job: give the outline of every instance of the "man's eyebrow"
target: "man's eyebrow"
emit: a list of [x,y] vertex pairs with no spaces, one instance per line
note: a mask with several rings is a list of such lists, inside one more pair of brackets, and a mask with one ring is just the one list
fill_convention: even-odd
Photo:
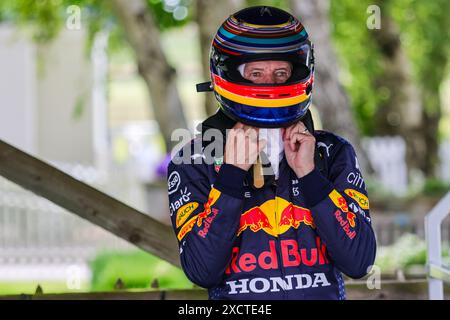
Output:
[[249,68],[251,71],[258,70],[264,70],[264,68],[260,67],[251,67]]

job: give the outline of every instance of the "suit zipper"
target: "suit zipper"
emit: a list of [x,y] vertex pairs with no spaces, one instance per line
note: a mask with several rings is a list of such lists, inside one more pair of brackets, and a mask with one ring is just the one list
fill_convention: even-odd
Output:
[[[285,278],[285,274],[281,254],[281,246],[279,237],[280,233],[279,234],[278,215],[278,202],[277,193],[278,187],[276,181],[275,182],[274,180],[273,185],[275,188],[275,202],[275,220],[277,224],[276,226],[277,230],[276,243],[276,248],[278,263],[283,280],[284,282]],[[287,294],[286,289],[282,288],[283,295],[283,299],[286,300],[287,298]]]

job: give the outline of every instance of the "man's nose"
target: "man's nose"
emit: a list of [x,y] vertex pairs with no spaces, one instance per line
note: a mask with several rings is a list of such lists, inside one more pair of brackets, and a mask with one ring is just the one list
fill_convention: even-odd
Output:
[[265,74],[261,82],[261,83],[266,84],[272,84],[276,82],[276,80],[275,75],[271,74]]

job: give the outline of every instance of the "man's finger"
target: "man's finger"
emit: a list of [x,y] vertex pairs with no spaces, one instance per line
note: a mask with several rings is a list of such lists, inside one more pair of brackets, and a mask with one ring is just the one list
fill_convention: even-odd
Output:
[[296,126],[295,130],[293,131],[296,133],[300,133],[306,129],[305,125],[300,121],[299,121]]
[[299,128],[299,132],[303,135],[312,136],[312,134],[302,122],[301,125]]
[[292,144],[294,145],[293,149],[295,148],[295,144],[297,140],[296,141],[295,135],[297,128],[296,130],[297,125],[295,125],[291,130],[290,134],[289,134],[291,146]]
[[314,138],[312,135],[308,134],[300,133],[297,132],[293,134],[295,135],[297,142],[299,142],[301,144],[305,142],[309,142],[309,141],[313,142]]
[[284,139],[284,146],[285,150],[287,150],[289,152],[293,152],[292,148],[291,147],[290,140],[286,139],[285,141]]
[[287,128],[286,129],[286,133],[285,131],[286,138],[290,138],[289,139],[291,138],[291,133],[294,128],[295,128],[296,124],[294,124],[292,125]]
[[298,136],[299,134],[294,132],[291,136],[291,140],[290,142],[292,151],[293,150],[295,150],[295,147],[299,137]]
[[299,123],[302,123],[300,122],[299,122],[295,124],[291,129],[289,133],[289,135],[291,138],[292,139],[294,133],[298,132],[299,130]]
[[300,132],[306,129],[306,127],[302,121],[301,120],[298,124],[299,128],[298,128]]

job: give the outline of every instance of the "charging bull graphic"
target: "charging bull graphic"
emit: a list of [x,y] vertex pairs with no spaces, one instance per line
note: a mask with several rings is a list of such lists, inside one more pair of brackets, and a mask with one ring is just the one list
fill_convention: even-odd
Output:
[[296,229],[303,223],[313,228],[315,228],[314,222],[312,218],[310,210],[293,204],[282,198],[277,197],[274,199],[269,200],[258,206],[253,207],[242,214],[240,220],[240,225],[237,234],[238,236],[244,231],[248,229],[254,232],[257,232],[261,230],[273,236],[276,236],[285,232],[292,227]]

